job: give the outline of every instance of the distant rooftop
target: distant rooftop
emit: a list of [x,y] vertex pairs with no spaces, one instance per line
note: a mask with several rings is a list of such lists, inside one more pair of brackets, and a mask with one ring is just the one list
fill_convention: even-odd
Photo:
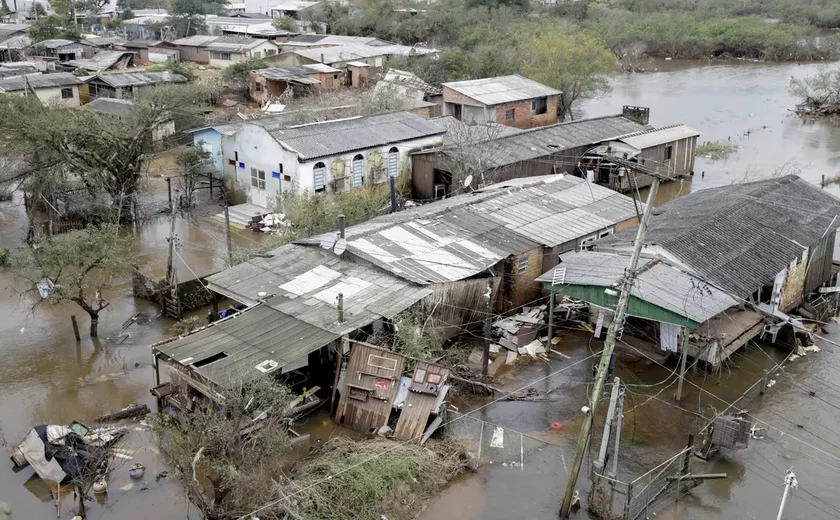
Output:
[[456,82],[443,83],[443,86],[477,101],[485,105],[494,105],[519,101],[535,98],[560,94],[560,91],[519,75],[504,76]]
[[86,109],[98,113],[117,116],[122,116],[129,112],[134,105],[133,101],[120,99],[104,98],[100,97],[83,106]]
[[35,89],[40,88],[52,88],[78,85],[82,83],[80,79],[71,73],[65,72],[60,73],[40,74],[21,76],[16,76],[4,79],[0,79],[0,92],[12,92],[25,90],[27,87]]
[[164,83],[182,83],[187,82],[187,78],[179,74],[168,71],[160,71],[158,72],[130,72],[103,74],[95,76],[87,81],[96,80],[105,83],[110,86],[115,87],[126,87],[143,86]]

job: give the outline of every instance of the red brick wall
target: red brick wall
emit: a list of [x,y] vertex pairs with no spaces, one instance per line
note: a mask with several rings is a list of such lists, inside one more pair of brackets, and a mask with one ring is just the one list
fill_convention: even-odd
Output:
[[[531,100],[505,104],[495,106],[497,123],[518,128],[525,129],[549,125],[557,123],[557,96],[549,96],[547,104],[547,110],[545,114],[536,115],[532,115],[531,110]],[[514,108],[514,121],[506,120],[506,111]]]
[[[492,107],[495,111],[495,121],[499,124],[525,129],[549,125],[557,123],[557,96],[548,96],[547,109],[545,114],[531,116],[531,101],[527,100],[518,102],[499,105]],[[452,103],[479,106],[484,106],[475,100],[444,86],[443,89],[443,99],[444,103]],[[511,121],[505,119],[505,114],[508,109],[515,109],[515,119]]]

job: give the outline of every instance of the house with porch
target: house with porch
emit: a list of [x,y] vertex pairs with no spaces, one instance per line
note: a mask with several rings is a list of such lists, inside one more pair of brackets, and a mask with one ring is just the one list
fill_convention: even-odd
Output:
[[[647,348],[662,352],[674,352],[676,345],[684,345],[690,355],[717,367],[751,339],[765,332],[775,339],[781,324],[796,322],[786,314],[813,298],[824,299],[818,289],[834,280],[833,262],[836,230],[840,227],[840,199],[795,175],[701,190],[654,209],[642,248],[641,265],[644,271],[632,293],[630,327],[625,329],[624,338],[658,338]],[[587,302],[595,308],[601,322],[608,322],[616,301],[619,282],[634,247],[636,229],[631,228],[594,242],[589,250],[561,256],[561,264],[538,278],[547,290]],[[597,272],[585,272],[592,265],[600,266]]]

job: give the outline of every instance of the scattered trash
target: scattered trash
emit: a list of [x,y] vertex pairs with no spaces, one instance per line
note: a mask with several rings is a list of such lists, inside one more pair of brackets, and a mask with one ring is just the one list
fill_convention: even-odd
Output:
[[551,429],[555,430],[559,430],[563,428],[563,426],[562,424],[558,422],[555,422],[550,425]]
[[133,479],[138,479],[143,477],[145,470],[145,466],[139,463],[135,463],[129,470],[129,476]]
[[770,380],[769,380],[766,386],[768,388],[770,388],[776,384],[776,380],[772,379]]
[[822,350],[816,345],[810,345],[812,346],[805,347],[803,350],[806,352],[819,352]]
[[506,362],[505,360],[506,365],[513,365],[515,362],[518,356],[517,352],[511,351],[507,351]]
[[499,353],[501,348],[501,346],[497,344],[490,344],[489,348],[489,352],[492,353]]
[[524,312],[498,320],[493,323],[493,331],[495,336],[499,338],[498,343],[503,347],[509,350],[515,351],[519,348],[537,339],[538,331],[538,327],[545,322],[546,306],[544,305],[531,309],[525,306]]
[[545,354],[546,352],[545,346],[538,340],[536,339],[526,345],[517,349],[520,355],[529,355],[535,357],[539,354]]
[[387,425],[383,425],[378,431],[377,434],[380,436],[386,437],[391,435],[393,433],[393,429]]
[[490,447],[497,448],[504,448],[504,430],[502,427],[496,426],[493,433],[490,444]]
[[49,297],[52,293],[54,289],[54,282],[48,278],[45,278],[37,282],[36,287],[38,291],[41,298],[45,299]]
[[764,432],[766,431],[766,428],[757,428],[757,424],[753,424],[750,431],[750,437],[754,439],[760,440],[765,438]]
[[155,480],[158,481],[167,477],[168,475],[168,471],[162,471],[156,475]]

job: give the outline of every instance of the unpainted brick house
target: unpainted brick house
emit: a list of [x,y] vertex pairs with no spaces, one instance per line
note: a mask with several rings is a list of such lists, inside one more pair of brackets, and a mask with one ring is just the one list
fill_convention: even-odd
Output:
[[560,91],[518,75],[496,77],[448,83],[442,83],[443,91],[444,114],[468,123],[483,123],[490,122],[525,129],[555,124],[558,119],[557,108]]

